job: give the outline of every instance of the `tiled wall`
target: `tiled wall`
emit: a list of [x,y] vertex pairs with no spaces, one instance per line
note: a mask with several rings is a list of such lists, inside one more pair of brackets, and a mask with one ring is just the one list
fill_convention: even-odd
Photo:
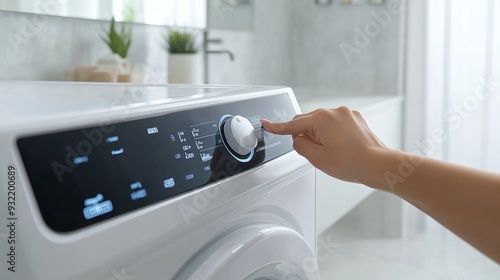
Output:
[[[108,28],[108,23],[101,21],[62,18],[58,17],[0,11],[0,80],[42,80],[63,81],[69,78],[71,68],[76,65],[86,65],[93,64],[101,57],[109,53],[109,49],[101,39],[104,32],[103,30]],[[133,40],[129,54],[129,58],[133,66],[143,67],[147,66],[152,79],[165,79],[166,66],[167,60],[167,55],[161,44],[162,37],[166,32],[165,27],[132,24]]]
[[230,61],[228,57],[223,55],[209,55],[209,81],[217,84],[255,84],[278,85],[289,85],[291,81],[291,60],[288,43],[291,30],[289,23],[290,0],[256,0],[255,5],[255,24],[253,32],[224,30],[215,30],[210,33],[210,38],[223,38],[223,44],[209,47],[212,49],[227,49],[234,53],[235,61]]
[[[223,44],[210,46],[214,50],[228,49],[235,54],[235,60],[231,62],[228,55],[212,53],[209,57],[209,82],[217,84],[256,84],[287,85],[342,95],[372,95],[395,94],[397,89],[399,26],[399,15],[391,14],[391,20],[372,37],[367,45],[358,48],[354,42],[357,27],[363,29],[373,20],[372,11],[387,10],[387,6],[378,6],[366,4],[342,5],[336,0],[329,6],[317,6],[313,0],[255,0],[255,28],[254,32],[223,30],[211,30],[210,38],[223,38]],[[0,80],[66,80],[72,66],[80,64],[92,64],[101,56],[109,52],[99,37],[107,22],[37,16],[0,11]],[[133,42],[129,56],[132,64],[145,66],[152,79],[160,82],[165,80],[167,56],[159,41],[166,32],[165,28],[156,26],[133,25]],[[357,48],[348,61],[339,45],[343,42]],[[36,31],[30,33],[30,29],[37,20]],[[19,46],[12,40],[19,40]]]
[[[211,35],[225,39],[222,47],[234,51],[237,58],[232,63],[225,57],[210,57],[211,82],[220,83],[246,83],[290,85],[296,88],[305,88],[312,92],[339,95],[378,95],[397,94],[398,78],[400,13],[394,11],[394,0],[389,0],[383,5],[372,5],[365,3],[354,5],[343,5],[336,1],[328,6],[317,6],[313,0],[281,0],[265,1],[256,1],[256,24],[254,33],[223,31],[216,31]],[[358,27],[369,39],[366,44],[355,44]],[[383,26],[375,20],[374,14],[384,14],[381,19]],[[373,36],[366,35],[367,24],[369,31]],[[340,47],[342,43],[345,50]]]
[[[400,13],[393,10],[399,6],[394,6],[395,0],[387,0],[385,5],[372,5],[366,3],[350,5],[343,5],[336,1],[331,6],[318,6],[311,0],[293,0],[290,17],[291,37],[289,41],[290,50],[292,54],[292,85],[301,87],[321,89],[340,95],[374,95],[395,94],[397,90]],[[376,18],[383,24],[378,22],[372,14],[377,14]],[[361,38],[367,38],[366,43]],[[355,40],[359,40],[357,45]]]

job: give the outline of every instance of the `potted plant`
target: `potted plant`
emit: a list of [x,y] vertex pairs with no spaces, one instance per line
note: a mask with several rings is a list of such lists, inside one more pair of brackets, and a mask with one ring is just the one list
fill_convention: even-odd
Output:
[[110,25],[109,31],[106,31],[106,36],[103,36],[102,39],[108,46],[113,53],[118,54],[121,58],[126,59],[130,47],[131,41],[131,29],[125,30],[125,24],[122,24],[120,32],[116,28],[116,22],[113,16]]
[[100,71],[102,71],[110,73],[112,77],[112,81],[130,82],[130,63],[127,59],[128,52],[131,44],[131,30],[126,28],[124,23],[119,30],[116,27],[116,22],[113,16],[109,28],[101,38],[106,44],[108,46],[112,53],[101,57],[97,62]]
[[170,31],[166,37],[164,47],[169,53],[168,69],[169,83],[192,84],[203,84],[203,56],[199,53],[196,41],[196,35],[187,31]]

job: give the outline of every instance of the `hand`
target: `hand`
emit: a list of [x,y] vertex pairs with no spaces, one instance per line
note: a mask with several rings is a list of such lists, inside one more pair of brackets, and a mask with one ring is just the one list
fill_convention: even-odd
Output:
[[359,112],[350,110],[346,107],[340,107],[336,109],[319,109],[309,113],[296,115],[290,122],[274,123],[267,120],[261,121],[265,129],[272,133],[284,135],[288,134],[293,137],[293,146],[296,151],[307,159],[317,168],[329,175],[345,181],[364,183],[369,180],[371,167],[377,163],[376,151],[388,150],[385,146],[369,128],[366,122]]
[[371,131],[362,116],[357,112],[344,107],[331,110],[320,109],[307,114],[297,115],[290,122],[277,123],[261,120],[266,131],[278,134],[289,134],[293,136],[295,150],[309,160],[314,166],[333,177],[352,182],[359,182],[377,189],[394,193],[420,209],[500,264],[500,202],[500,175],[486,172],[388,149]]

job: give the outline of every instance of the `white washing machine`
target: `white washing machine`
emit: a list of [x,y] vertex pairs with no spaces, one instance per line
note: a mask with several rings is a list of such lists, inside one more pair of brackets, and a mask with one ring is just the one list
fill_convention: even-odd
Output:
[[320,279],[316,262],[315,205],[315,169],[293,150],[290,136],[273,135],[261,130],[259,119],[264,118],[276,121],[290,120],[300,110],[291,89],[282,87],[209,86],[151,86],[61,83],[16,83],[2,82],[0,86],[0,223],[0,279],[82,280],[183,279],[197,280],[204,279]]

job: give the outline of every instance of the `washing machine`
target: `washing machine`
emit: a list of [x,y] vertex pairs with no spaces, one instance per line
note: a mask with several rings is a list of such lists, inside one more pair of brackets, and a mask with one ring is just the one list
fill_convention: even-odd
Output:
[[287,121],[300,111],[292,90],[286,87],[238,86],[166,86],[33,82],[1,82],[0,87],[0,243],[0,280],[75,280],[100,279],[104,280],[161,279],[190,280],[319,279],[316,257],[315,206],[315,169],[293,150],[291,137],[274,135],[263,130],[258,120]]

